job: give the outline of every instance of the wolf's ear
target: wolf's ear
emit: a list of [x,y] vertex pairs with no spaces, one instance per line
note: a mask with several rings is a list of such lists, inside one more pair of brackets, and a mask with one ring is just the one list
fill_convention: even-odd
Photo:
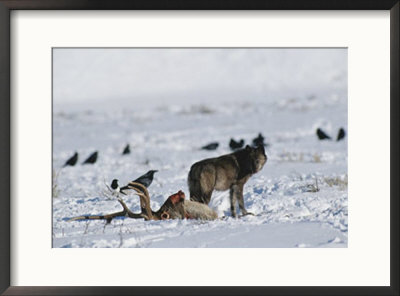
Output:
[[264,154],[265,154],[265,150],[264,145],[260,144],[262,145],[260,145],[257,147],[257,151],[262,152]]

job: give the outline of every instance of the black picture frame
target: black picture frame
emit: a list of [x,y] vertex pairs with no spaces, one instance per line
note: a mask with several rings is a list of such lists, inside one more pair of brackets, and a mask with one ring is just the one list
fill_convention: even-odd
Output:
[[[1,191],[0,202],[0,291],[1,295],[215,295],[367,295],[399,295],[399,192],[397,184],[399,177],[399,79],[399,0],[337,0],[333,1],[313,0],[249,0],[245,1],[233,0],[229,1],[217,0],[132,0],[10,0],[6,1],[0,0],[0,136],[0,170],[1,178],[0,187]],[[11,187],[10,158],[12,154],[10,150],[10,121],[11,117],[10,100],[10,10],[42,10],[119,10],[123,9],[146,10],[294,10],[390,10],[390,103],[391,107],[390,114],[391,166],[390,173],[391,177],[390,200],[391,205],[390,238],[390,287],[384,287],[281,287],[147,287],[83,287],[73,286],[66,287],[58,286],[51,287],[37,286],[32,287],[22,286],[10,286],[10,211]]]

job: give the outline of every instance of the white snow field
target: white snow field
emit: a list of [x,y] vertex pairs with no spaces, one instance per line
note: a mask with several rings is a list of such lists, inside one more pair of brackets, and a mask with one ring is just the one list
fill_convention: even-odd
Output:
[[[189,89],[177,94],[172,91],[147,99],[131,99],[117,95],[104,100],[70,101],[57,92],[58,75],[55,67],[55,92],[53,114],[53,248],[125,247],[170,248],[244,248],[348,247],[347,134],[343,141],[335,141],[338,130],[342,127],[347,131],[347,54],[345,50],[331,51],[320,63],[312,62],[314,53],[310,50],[301,56],[312,69],[292,67],[289,61],[297,61],[298,57],[289,55],[282,68],[275,60],[277,75],[268,75],[268,84],[256,92],[246,91],[244,86],[242,93],[207,89],[202,92]],[[244,139],[247,145],[261,132],[265,137],[267,162],[262,170],[251,177],[244,188],[245,208],[256,215],[232,219],[230,212],[229,192],[214,192],[210,205],[221,217],[215,221],[182,220],[146,221],[142,219],[116,218],[109,224],[102,220],[67,221],[74,216],[105,214],[122,210],[120,205],[106,188],[115,177],[122,186],[151,169],[159,170],[149,188],[152,209],[156,211],[171,194],[183,189],[188,199],[187,176],[191,165],[202,159],[230,153],[229,138]],[[134,193],[122,197],[133,212],[140,212],[139,199]],[[98,161],[93,165],[81,165],[85,158],[96,149],[99,153]],[[76,166],[62,168],[63,164],[76,150],[80,155]],[[315,133],[318,126],[332,136],[333,141],[319,141]],[[221,145],[214,151],[203,151],[200,147],[216,140]],[[291,86],[281,81],[293,72],[297,82]],[[122,155],[122,150],[128,142],[131,147],[130,155]],[[54,66],[68,68],[55,59]],[[301,75],[312,71],[313,66],[316,71],[311,75]],[[233,83],[238,84],[241,80],[234,76]],[[315,76],[315,90],[310,81]],[[274,81],[277,86],[269,92]],[[241,64],[247,61],[240,55]],[[257,59],[257,67],[264,65]],[[112,79],[101,84],[113,83]],[[321,48],[317,57],[321,59]],[[306,87],[302,88],[302,78]]]

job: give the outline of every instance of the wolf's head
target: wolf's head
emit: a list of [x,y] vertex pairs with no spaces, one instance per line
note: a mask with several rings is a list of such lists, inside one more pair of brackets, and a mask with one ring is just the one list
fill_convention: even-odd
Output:
[[249,148],[252,149],[251,155],[254,165],[255,173],[260,171],[263,167],[267,160],[267,156],[266,156],[264,147],[265,146],[261,145],[255,148]]
[[244,148],[234,153],[238,162],[239,166],[239,170],[238,177],[240,179],[246,176],[254,174],[260,171],[263,167],[267,160],[267,157],[265,153],[264,146],[259,146],[254,148],[248,145]]

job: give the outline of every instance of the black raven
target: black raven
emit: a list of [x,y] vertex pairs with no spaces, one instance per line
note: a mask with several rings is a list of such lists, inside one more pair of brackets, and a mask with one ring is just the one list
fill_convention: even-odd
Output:
[[123,155],[130,154],[130,146],[131,145],[127,144],[122,153]]
[[257,147],[260,146],[266,146],[265,142],[264,144],[264,139],[265,139],[261,133],[259,133],[258,137],[254,138],[253,141],[253,146]]
[[[149,187],[151,184],[153,180],[154,176],[155,173],[159,171],[155,170],[150,170],[145,174],[139,177],[133,181],[132,182],[140,183],[146,187]],[[125,186],[120,188],[120,190],[123,194],[124,192],[122,191],[129,189],[129,184]]]
[[68,166],[74,166],[77,162],[78,158],[78,154],[76,151],[75,154],[67,160],[63,167]]
[[94,164],[97,160],[98,156],[98,152],[96,151],[90,155],[83,163],[84,164]]
[[215,142],[208,144],[200,148],[203,150],[216,150],[218,148],[219,144],[218,142]]
[[345,132],[343,128],[340,128],[337,136],[337,140],[335,141],[339,141],[342,140],[345,136]]
[[326,139],[331,140],[331,137],[329,136],[319,128],[316,131],[317,137],[318,135],[319,140],[324,140]]
[[231,139],[229,145],[232,151],[242,148],[244,145],[244,140],[242,139],[239,141],[238,142],[236,141],[232,138]]

